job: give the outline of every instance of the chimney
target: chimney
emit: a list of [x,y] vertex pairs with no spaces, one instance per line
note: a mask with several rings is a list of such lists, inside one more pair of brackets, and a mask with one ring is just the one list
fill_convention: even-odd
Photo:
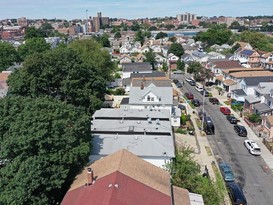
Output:
[[144,88],[144,82],[142,80],[141,85],[140,87],[142,91]]
[[92,168],[87,168],[87,173],[88,185],[91,185],[93,183],[94,177]]

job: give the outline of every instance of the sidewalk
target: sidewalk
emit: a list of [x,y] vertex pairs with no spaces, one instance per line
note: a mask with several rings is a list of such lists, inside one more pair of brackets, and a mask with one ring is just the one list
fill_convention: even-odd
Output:
[[215,88],[208,92],[211,92],[213,96],[214,97],[218,98],[218,99],[222,106],[225,106],[230,108],[231,109],[231,113],[238,119],[240,120],[239,124],[244,125],[247,130],[248,134],[247,138],[252,140],[254,141],[260,146],[261,150],[261,156],[267,165],[269,169],[273,170],[273,156],[270,152],[265,146],[262,142],[263,138],[259,138],[254,132],[248,125],[240,115],[232,110],[230,105],[227,105],[223,102],[227,101],[227,95],[225,92],[223,95],[219,95],[218,91]]

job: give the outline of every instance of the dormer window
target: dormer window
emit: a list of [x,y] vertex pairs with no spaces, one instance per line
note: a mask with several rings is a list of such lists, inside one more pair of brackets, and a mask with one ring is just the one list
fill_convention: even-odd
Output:
[[153,98],[152,96],[151,101],[154,101],[154,97]]
[[151,101],[151,98],[148,94],[147,99],[147,101]]

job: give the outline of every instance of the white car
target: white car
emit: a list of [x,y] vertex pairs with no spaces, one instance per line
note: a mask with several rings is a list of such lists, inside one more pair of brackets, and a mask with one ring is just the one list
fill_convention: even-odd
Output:
[[188,77],[187,78],[186,76],[185,81],[189,82],[193,81],[193,79]]
[[257,144],[257,143],[252,140],[246,140],[245,139],[244,144],[249,151],[252,155],[261,155],[261,150],[260,148]]

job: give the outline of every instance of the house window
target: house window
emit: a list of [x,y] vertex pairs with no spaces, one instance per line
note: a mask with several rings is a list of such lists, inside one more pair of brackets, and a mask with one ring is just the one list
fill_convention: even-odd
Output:
[[148,94],[147,99],[148,102],[149,100],[150,102],[151,98]]
[[151,101],[154,101],[154,97],[151,97]]

